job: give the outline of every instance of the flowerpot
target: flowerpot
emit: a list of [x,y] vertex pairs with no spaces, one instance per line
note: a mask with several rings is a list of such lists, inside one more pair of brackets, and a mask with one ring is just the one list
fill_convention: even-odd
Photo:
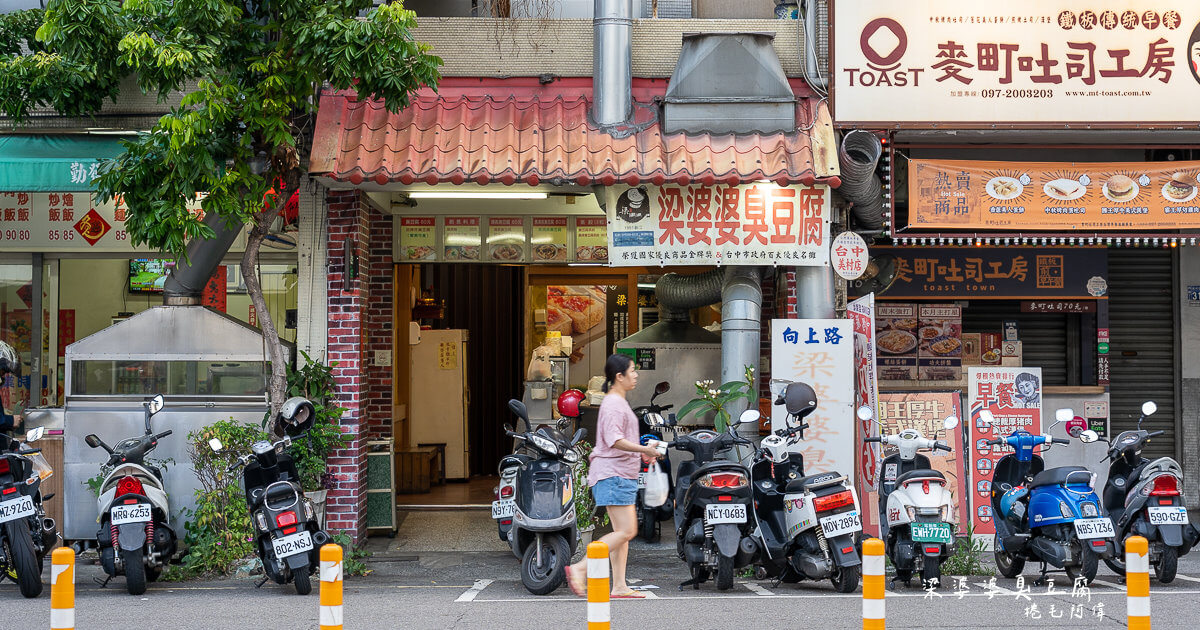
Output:
[[327,495],[328,490],[322,490],[305,492],[305,497],[311,501],[313,505],[319,527],[324,530]]
[[586,548],[593,540],[594,528],[590,528],[579,531],[580,544],[579,546],[586,549]]

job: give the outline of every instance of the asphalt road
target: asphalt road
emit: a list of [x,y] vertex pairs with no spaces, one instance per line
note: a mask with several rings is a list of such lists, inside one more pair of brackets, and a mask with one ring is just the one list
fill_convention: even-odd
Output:
[[[585,627],[586,605],[564,587],[546,598],[529,595],[519,583],[516,557],[502,552],[398,552],[390,549],[371,559],[372,575],[348,579],[345,585],[345,627],[350,628],[422,628]],[[682,564],[674,556],[673,543],[634,548],[630,574],[653,598],[639,601],[621,600],[612,602],[613,628],[860,628],[861,594],[839,595],[826,583],[779,584],[739,580],[730,592],[717,592],[710,582],[698,590],[678,591],[677,584],[685,578]],[[153,585],[143,597],[128,596],[121,577],[102,590],[94,581],[101,571],[84,557],[78,569],[76,608],[77,628],[178,628],[183,630],[229,628],[317,628],[319,600],[315,592],[305,598],[273,583],[256,590],[253,579]],[[1035,587],[1032,567],[1026,577],[1029,593],[1018,593],[1016,580],[996,579],[993,589],[984,577],[948,582],[936,596],[898,583],[887,592],[888,628],[1115,628],[1125,625],[1125,594],[1123,581],[1103,566],[1089,593],[1073,593],[1064,573],[1056,575],[1053,593],[1045,586]],[[1171,585],[1151,584],[1154,628],[1194,628],[1195,602],[1200,601],[1200,553],[1181,558],[1180,577]],[[22,600],[14,583],[0,583],[0,602],[5,602],[3,629],[49,628],[49,586],[39,599]]]

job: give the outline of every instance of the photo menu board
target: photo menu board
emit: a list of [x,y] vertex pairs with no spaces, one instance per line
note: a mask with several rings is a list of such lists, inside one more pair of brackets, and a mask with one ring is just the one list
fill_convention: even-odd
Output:
[[574,262],[598,264],[608,264],[608,222],[605,216],[465,216],[457,215],[435,216],[398,216],[395,223],[396,237],[393,248],[393,257],[398,262],[507,263],[565,264]]

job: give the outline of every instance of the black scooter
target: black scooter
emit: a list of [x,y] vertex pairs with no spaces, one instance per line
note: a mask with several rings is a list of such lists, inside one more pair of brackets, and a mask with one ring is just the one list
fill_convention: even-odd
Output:
[[691,453],[694,459],[680,463],[675,491],[675,520],[678,556],[688,564],[692,578],[680,584],[680,589],[690,586],[697,589],[714,574],[718,590],[732,589],[735,570],[754,564],[760,550],[753,537],[754,521],[749,517],[753,509],[748,468],[737,462],[718,458],[718,454],[740,444],[753,445],[751,441],[735,434],[737,425],[759,421],[759,412],[748,409],[723,433],[702,429],[678,436],[666,446]]
[[[521,441],[535,452],[537,456],[520,453],[508,456],[516,464],[513,504],[508,540],[514,554],[521,559],[521,580],[527,590],[534,595],[547,595],[565,582],[565,569],[578,545],[578,530],[574,500],[573,467],[580,460],[575,447],[587,432],[581,428],[569,439],[557,428],[543,427],[523,433],[515,433],[511,426],[505,426],[506,434]],[[509,409],[529,426],[528,410],[519,400],[509,400]]]
[[[311,576],[319,567],[320,547],[331,540],[318,523],[313,505],[304,495],[292,457],[287,450],[293,440],[303,437],[314,421],[315,411],[311,401],[295,396],[284,403],[277,420],[284,428],[286,435],[278,441],[257,441],[251,447],[252,453],[239,458],[228,468],[231,472],[241,467],[247,504],[255,532],[257,554],[263,565],[265,575],[255,586],[260,587],[269,579],[280,585],[293,581],[298,595],[308,595],[311,591]],[[215,437],[209,444],[218,453],[223,447]]]
[[1084,431],[1079,437],[1086,443],[1101,441],[1111,444],[1105,457],[1110,462],[1109,475],[1102,494],[1102,501],[1114,523],[1116,553],[1104,559],[1105,565],[1118,574],[1125,574],[1124,542],[1129,536],[1138,535],[1149,540],[1149,558],[1160,583],[1170,583],[1176,578],[1178,557],[1188,553],[1200,537],[1196,527],[1190,522],[1181,495],[1183,472],[1179,464],[1167,456],[1151,461],[1141,455],[1144,445],[1163,431],[1148,432],[1140,428],[1145,418],[1157,410],[1153,401],[1144,403],[1137,430],[1121,432],[1113,441],[1106,440],[1093,431]]
[[[669,455],[665,455],[659,463],[667,474],[669,490],[668,499],[663,505],[655,507],[646,506],[644,500],[644,474],[648,472],[651,464],[642,461],[637,498],[635,503],[639,537],[648,542],[654,542],[660,538],[660,522],[671,518],[675,508],[672,501],[674,487]],[[657,384],[648,405],[636,407],[633,411],[639,420],[639,434],[643,445],[647,444],[649,440],[664,441],[663,432],[668,423],[664,420],[662,414],[672,409],[673,405],[656,405],[655,399],[671,390],[669,383],[664,381]]]
[[[42,502],[53,498],[53,494],[41,496],[40,483],[52,474],[52,470],[39,449],[29,449],[13,438],[0,433],[0,571],[18,584],[21,594],[27,598],[37,597],[43,590],[41,575],[45,557],[58,539],[55,521],[46,517]],[[44,430],[38,427],[27,434],[26,442],[34,442],[40,438]]]

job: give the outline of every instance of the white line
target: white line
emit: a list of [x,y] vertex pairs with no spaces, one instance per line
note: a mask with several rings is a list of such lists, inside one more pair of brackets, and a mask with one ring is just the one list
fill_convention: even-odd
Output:
[[640,592],[644,594],[644,599],[660,599],[660,597],[650,589],[643,587],[631,587],[636,591]]
[[747,582],[742,584],[749,590],[759,596],[763,596],[767,597],[774,596],[775,594],[759,584],[751,582]]
[[[532,603],[560,603],[564,601],[578,601],[578,599],[568,596],[556,597],[504,598],[480,600],[475,600],[476,603],[511,603],[515,602]],[[660,596],[654,598],[660,600],[744,599],[751,600],[761,599],[761,596],[750,594],[711,594],[709,595]],[[861,600],[861,594],[814,593],[810,594],[784,594],[776,593],[773,597],[781,599],[821,599],[837,598]],[[1168,590],[1155,592],[1154,596],[1181,595],[1200,595],[1200,590]],[[1069,592],[1057,591],[1053,593],[1037,592],[1028,593],[1033,598],[1047,597],[1056,598],[1069,596]],[[899,599],[924,598],[926,593],[910,593],[896,594],[894,598]],[[1093,597],[1124,597],[1124,593],[1105,591],[1097,593],[1092,593]],[[987,597],[987,593],[972,593],[964,595],[970,598],[978,598]],[[948,591],[942,595],[947,599],[958,597],[953,592]],[[1015,593],[1007,595],[996,594],[996,597],[1011,597]]]
[[456,599],[456,603],[461,602],[469,602],[474,601],[477,596],[489,585],[495,580],[490,579],[480,579],[475,581],[473,586],[463,593]]
[[1200,578],[1196,578],[1180,574],[1176,574],[1176,578],[1192,582],[1200,582]]
[[[1099,585],[1115,589],[1119,591],[1125,591],[1125,588],[1122,586],[1111,582],[1095,579],[1091,582],[1093,586],[1098,584]],[[1068,587],[1068,592],[1070,589]]]

